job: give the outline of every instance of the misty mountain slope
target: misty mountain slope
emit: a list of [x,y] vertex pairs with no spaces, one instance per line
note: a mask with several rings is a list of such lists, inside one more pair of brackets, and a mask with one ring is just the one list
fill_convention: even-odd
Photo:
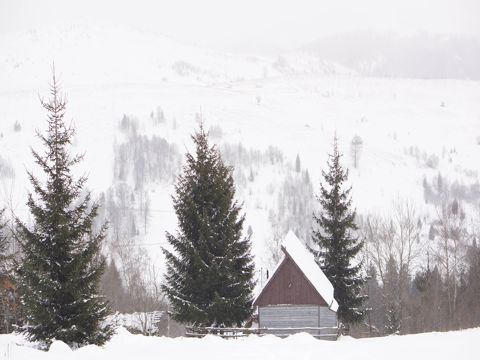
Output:
[[313,53],[321,58],[338,63],[353,69],[363,74],[371,76],[435,79],[447,78],[452,79],[467,79],[480,80],[480,71],[478,64],[480,57],[480,39],[470,36],[436,35],[420,32],[409,35],[398,35],[394,33],[377,33],[369,31],[358,31],[354,33],[337,34],[320,39],[306,46],[305,50]]
[[71,80],[77,86],[92,85],[115,86],[125,84],[157,84],[167,82],[194,84],[209,84],[277,76],[287,73],[340,73],[349,71],[342,67],[306,54],[289,57],[289,62],[284,58],[272,59],[256,56],[240,56],[206,49],[177,42],[168,37],[140,30],[111,26],[85,26],[73,25],[65,28],[45,27],[22,32],[3,34],[0,38],[0,45],[2,49],[0,56],[0,90],[18,90],[44,88],[49,74],[45,72],[55,62],[59,70],[68,64]]
[[[38,95],[47,96],[50,73],[50,59],[57,46],[60,60],[55,59],[56,67],[69,100],[66,118],[74,121],[77,130],[74,152],[85,153],[85,160],[75,173],[89,175],[88,187],[98,196],[122,182],[136,192],[134,175],[121,179],[115,177],[115,149],[129,140],[118,126],[125,114],[138,123],[138,134],[150,140],[156,137],[175,147],[181,162],[185,152],[194,150],[190,138],[201,117],[212,131],[212,139],[225,154],[226,161],[234,165],[238,199],[244,203],[246,228],[251,225],[253,245],[258,267],[271,266],[271,250],[274,234],[288,223],[289,207],[302,207],[306,215],[313,204],[305,202],[300,205],[281,196],[291,188],[310,189],[300,184],[307,169],[312,191],[318,193],[321,170],[325,168],[334,133],[338,136],[344,164],[349,167],[354,203],[360,214],[389,212],[393,199],[408,198],[416,204],[419,215],[431,219],[435,210],[424,202],[422,184],[424,178],[431,179],[440,173],[446,178],[470,185],[478,182],[480,147],[477,142],[480,131],[480,83],[472,81],[444,80],[415,80],[363,77],[333,64],[321,63],[314,72],[303,54],[288,54],[281,61],[277,58],[257,60],[180,45],[169,39],[129,32],[117,38],[106,29],[88,29],[89,35],[75,30],[60,33],[62,42],[43,48],[51,35],[28,35],[17,42],[3,41],[0,62],[0,153],[3,162],[14,169],[15,176],[1,176],[1,200],[26,219],[25,194],[29,186],[24,169],[35,169],[29,147],[40,148],[33,131],[45,129],[45,117],[38,100]],[[164,231],[175,231],[176,221],[171,202],[173,177],[145,179],[142,190],[150,199],[151,214],[145,232],[137,228],[137,236],[159,267],[163,269],[160,244],[165,244]],[[107,43],[108,35],[130,44],[138,41],[138,47],[126,47],[117,40],[113,47],[95,47],[88,39],[104,37],[98,43]],[[353,167],[350,142],[356,134],[363,139],[357,168]],[[141,225],[137,191],[132,206],[137,222]],[[295,158],[298,153],[301,163],[301,173],[295,171]],[[173,65],[179,62],[190,65],[180,70]],[[163,121],[152,121],[158,116],[160,106]],[[245,161],[237,154],[248,154]]]

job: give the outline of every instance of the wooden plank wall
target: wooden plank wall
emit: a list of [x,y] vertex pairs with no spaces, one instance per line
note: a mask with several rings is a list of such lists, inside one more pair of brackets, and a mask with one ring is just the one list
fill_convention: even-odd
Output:
[[[259,328],[290,328],[313,327],[320,327],[337,328],[337,318],[336,313],[325,307],[313,305],[277,305],[273,306],[259,306]],[[305,331],[315,335],[332,335],[336,340],[336,330],[332,329],[324,329],[320,330],[313,330]],[[284,335],[289,335],[287,331]]]

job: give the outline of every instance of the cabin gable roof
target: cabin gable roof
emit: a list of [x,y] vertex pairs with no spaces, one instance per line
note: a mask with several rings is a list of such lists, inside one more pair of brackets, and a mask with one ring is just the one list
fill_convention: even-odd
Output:
[[333,297],[333,287],[320,268],[316,263],[312,255],[292,232],[289,232],[282,247],[284,255],[278,266],[257,297],[254,302],[254,306],[288,304],[305,305],[310,304],[323,306],[327,306],[332,310],[336,312],[338,308],[338,304]]

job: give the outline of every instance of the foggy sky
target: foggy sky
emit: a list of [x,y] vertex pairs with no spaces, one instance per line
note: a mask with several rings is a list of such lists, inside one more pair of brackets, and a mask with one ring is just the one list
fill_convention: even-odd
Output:
[[432,33],[480,35],[480,0],[400,0],[396,1],[380,0],[169,0],[138,0],[134,1],[108,0],[67,1],[49,0],[0,0],[0,33],[36,28],[44,24],[62,25],[77,24],[112,24],[149,29],[185,41],[203,46],[245,51],[269,50],[297,47],[327,35],[358,30],[391,31],[402,34],[423,31]]

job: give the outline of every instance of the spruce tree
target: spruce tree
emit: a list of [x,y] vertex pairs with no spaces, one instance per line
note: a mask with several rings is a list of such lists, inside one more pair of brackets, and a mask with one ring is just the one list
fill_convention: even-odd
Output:
[[394,258],[391,255],[387,263],[386,271],[384,275],[383,291],[384,295],[385,315],[385,334],[398,334],[402,329],[402,319],[400,299],[399,288],[400,276],[397,264]]
[[108,311],[105,301],[98,294],[99,283],[104,267],[104,259],[99,252],[106,232],[106,224],[96,233],[93,229],[93,222],[98,212],[98,203],[91,203],[91,194],[83,190],[87,179],[84,175],[75,181],[70,169],[82,160],[82,156],[72,156],[68,153],[74,133],[74,128],[65,124],[64,119],[66,100],[60,91],[54,75],[49,100],[40,102],[48,115],[48,127],[46,134],[36,133],[46,149],[43,154],[32,150],[34,160],[43,172],[42,180],[31,172],[27,172],[34,191],[28,194],[27,205],[32,216],[32,225],[28,226],[16,217],[16,238],[20,246],[22,257],[17,266],[17,281],[26,322],[23,331],[30,340],[37,341],[46,346],[54,339],[63,341],[72,346],[81,346],[87,344],[103,344],[111,335],[112,329],[101,325]]
[[252,298],[254,266],[250,252],[250,237],[242,238],[242,229],[245,216],[240,214],[242,208],[234,198],[235,190],[231,167],[225,165],[217,148],[209,145],[207,136],[201,124],[200,129],[192,136],[196,149],[195,155],[188,153],[186,157],[186,163],[175,187],[174,208],[178,219],[179,229],[176,236],[169,233],[165,234],[173,250],[163,249],[167,260],[166,284],[161,286],[172,306],[173,318],[179,322],[203,326],[240,326],[252,313]]
[[313,232],[313,242],[319,247],[315,252],[317,262],[334,287],[334,296],[339,305],[338,317],[342,324],[348,329],[348,325],[359,322],[364,318],[365,312],[362,306],[365,297],[360,294],[364,280],[361,274],[361,263],[355,260],[364,243],[354,236],[357,226],[355,222],[355,209],[351,210],[352,204],[350,195],[351,187],[344,190],[344,184],[348,178],[348,170],[343,169],[340,162],[341,155],[338,149],[336,136],[334,139],[333,154],[329,155],[328,172],[322,171],[322,176],[324,180],[320,185],[320,193],[317,197],[320,207],[320,213],[314,216],[316,227]]
[[466,261],[467,265],[467,290],[465,296],[465,300],[467,304],[468,322],[468,326],[479,326],[480,322],[480,305],[479,301],[480,297],[480,250],[477,246],[475,237],[472,245],[467,252],[467,257]]
[[367,297],[364,305],[365,309],[366,323],[369,327],[370,336],[373,336],[373,334],[378,334],[378,330],[383,321],[383,313],[381,313],[383,302],[382,289],[378,281],[377,269],[371,262],[370,265],[366,267],[366,279],[364,284],[364,288],[363,292]]
[[298,173],[300,173],[301,169],[301,164],[299,155],[297,154],[295,162],[295,171]]
[[120,273],[113,259],[107,264],[104,272],[101,279],[100,288],[102,293],[108,301],[110,307],[113,312],[117,311],[122,312],[126,312],[125,305],[125,288],[124,288]]

